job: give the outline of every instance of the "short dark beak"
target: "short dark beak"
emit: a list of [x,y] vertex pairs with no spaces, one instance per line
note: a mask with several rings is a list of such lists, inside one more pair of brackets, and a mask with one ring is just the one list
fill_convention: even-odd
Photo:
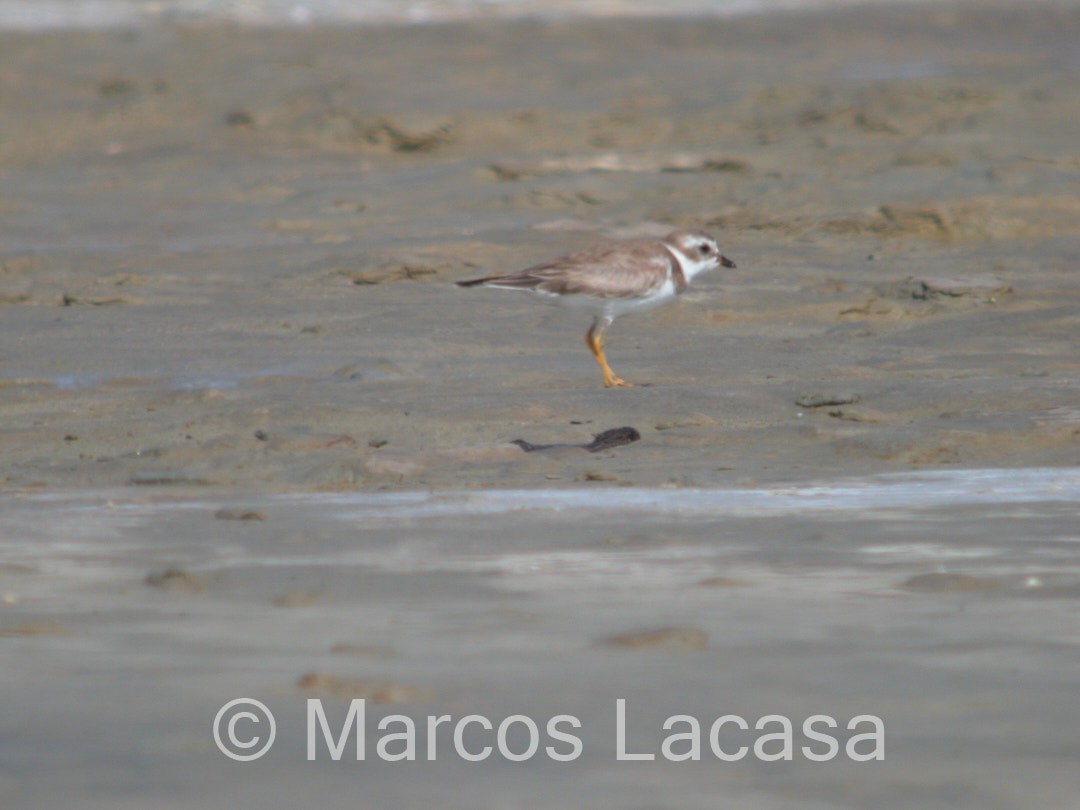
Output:
[[719,260],[722,267],[733,269],[736,269],[736,264],[725,256],[720,256]]

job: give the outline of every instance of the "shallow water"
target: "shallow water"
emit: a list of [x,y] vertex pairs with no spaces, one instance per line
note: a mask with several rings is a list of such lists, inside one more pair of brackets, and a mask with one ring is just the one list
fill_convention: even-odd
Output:
[[342,0],[244,0],[75,0],[0,0],[0,29],[19,30],[132,27],[163,22],[229,22],[254,26],[288,26],[392,23],[431,23],[486,18],[613,16],[728,16],[788,10],[881,4],[884,0],[679,0],[663,2],[631,0],[557,0]]
[[[1,786],[13,806],[115,806],[122,798],[157,807],[200,807],[212,796],[238,807],[287,806],[307,795],[352,806],[508,807],[526,793],[531,807],[562,807],[584,796],[589,807],[712,806],[719,790],[737,807],[910,807],[912,796],[947,796],[951,807],[1067,806],[1075,790],[1076,726],[1075,611],[1080,592],[1080,469],[964,470],[710,491],[613,489],[305,494],[223,497],[113,493],[5,495],[0,510],[0,627],[6,652],[1,678],[9,730],[0,738]],[[817,712],[845,722],[859,713],[881,717],[886,737],[884,761],[812,763],[797,752],[792,761],[722,763],[708,753],[699,763],[619,761],[615,700],[628,700],[630,752],[661,752],[663,718],[681,712],[708,724],[724,712],[750,718],[779,713],[796,723]],[[423,726],[427,715],[546,718],[565,713],[580,719],[581,756],[569,763],[549,760],[465,762],[442,736],[437,759],[393,764],[375,755],[376,720],[402,712]],[[397,705],[368,702],[369,759],[306,757],[306,700],[319,697],[337,734],[350,696],[372,695],[371,688],[400,696]],[[233,763],[211,743],[211,722],[219,706],[236,697],[259,698],[277,717],[277,741],[261,763]],[[752,734],[723,734],[723,746],[753,745]],[[167,571],[172,585],[148,586],[146,576]]]

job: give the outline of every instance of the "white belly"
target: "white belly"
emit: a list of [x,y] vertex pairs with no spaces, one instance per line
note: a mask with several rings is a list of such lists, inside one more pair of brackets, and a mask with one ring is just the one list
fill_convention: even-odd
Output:
[[545,299],[563,306],[585,310],[595,315],[613,319],[628,313],[648,311],[673,300],[677,293],[673,282],[669,279],[649,296],[642,298],[599,298],[583,295],[559,295],[541,292],[536,294]]

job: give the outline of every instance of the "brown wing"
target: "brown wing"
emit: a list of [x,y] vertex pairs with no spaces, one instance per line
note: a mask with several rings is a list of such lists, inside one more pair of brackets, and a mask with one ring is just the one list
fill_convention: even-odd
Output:
[[511,289],[525,289],[547,294],[582,295],[605,299],[632,298],[662,286],[669,276],[674,260],[662,246],[655,242],[641,241],[598,246],[571,254],[512,274],[457,282],[461,286],[483,285]]

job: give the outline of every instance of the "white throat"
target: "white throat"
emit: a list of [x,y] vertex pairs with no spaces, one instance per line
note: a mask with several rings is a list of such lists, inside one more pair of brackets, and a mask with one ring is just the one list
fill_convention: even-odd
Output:
[[692,281],[695,276],[707,270],[715,268],[717,265],[716,260],[711,258],[704,261],[697,261],[685,255],[682,250],[676,247],[665,243],[665,247],[678,263],[688,284]]

